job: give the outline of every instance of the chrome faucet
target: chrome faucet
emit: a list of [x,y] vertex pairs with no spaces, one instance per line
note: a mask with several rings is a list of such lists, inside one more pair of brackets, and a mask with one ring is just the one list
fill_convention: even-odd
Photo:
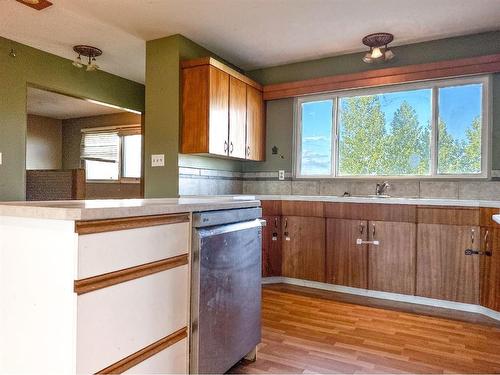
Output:
[[384,181],[384,182],[376,184],[376,195],[378,196],[385,195],[387,190],[389,189],[391,185],[390,184],[388,181]]

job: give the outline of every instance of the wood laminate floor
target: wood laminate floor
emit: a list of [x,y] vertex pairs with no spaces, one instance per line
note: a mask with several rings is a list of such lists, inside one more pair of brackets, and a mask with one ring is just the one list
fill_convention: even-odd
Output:
[[388,307],[370,306],[353,303],[353,297],[347,302],[330,293],[279,284],[263,287],[263,332],[256,363],[243,361],[231,369],[231,373],[440,373],[500,373],[500,325],[493,320],[477,318],[474,314],[450,314],[450,318],[443,317],[443,312],[433,308],[416,313],[403,311],[405,306],[397,305],[396,310]]

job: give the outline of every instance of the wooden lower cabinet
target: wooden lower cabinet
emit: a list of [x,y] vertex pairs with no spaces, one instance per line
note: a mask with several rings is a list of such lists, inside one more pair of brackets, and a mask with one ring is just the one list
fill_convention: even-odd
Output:
[[[411,295],[415,295],[415,273],[416,251],[416,224],[412,223],[377,221],[370,221],[368,223],[369,241],[373,243],[368,245],[368,289],[373,290]],[[375,241],[379,241],[377,245]]]
[[359,239],[365,241],[368,239],[367,232],[367,222],[365,221],[342,219],[327,219],[326,224],[326,282],[334,284],[366,289],[368,286],[367,264],[368,260],[368,246],[364,244],[359,245],[355,243]]
[[283,216],[282,219],[282,276],[313,281],[324,282],[325,278],[325,219],[316,217]]
[[[414,223],[387,222],[381,221],[365,221],[341,219],[327,219],[327,261],[326,276],[327,282],[352,287],[411,295],[415,293],[416,227]],[[359,244],[359,240],[364,242]]]
[[480,282],[480,301],[481,305],[500,312],[500,228],[481,228],[481,250],[487,253],[479,256],[480,268],[481,273]]
[[263,219],[266,220],[267,224],[263,229],[262,244],[262,277],[281,276],[282,254],[281,248],[282,246],[281,223],[281,216],[264,216]]
[[469,248],[479,250],[480,242],[480,226],[469,226],[438,224],[418,224],[417,247],[417,282],[416,295],[426,297],[475,304],[479,304],[479,286],[480,256],[465,255],[465,250]]

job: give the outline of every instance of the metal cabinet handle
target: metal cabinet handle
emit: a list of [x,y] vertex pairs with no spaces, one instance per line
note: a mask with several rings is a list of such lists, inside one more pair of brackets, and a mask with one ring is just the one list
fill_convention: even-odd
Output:
[[372,237],[375,238],[376,230],[375,223],[373,223],[372,226]]
[[233,153],[234,147],[233,142],[230,142],[230,151],[229,151],[231,155]]
[[471,244],[474,245],[475,237],[475,231],[472,227],[471,232]]
[[224,152],[228,152],[228,142],[226,141],[224,141]]
[[247,156],[250,156],[250,146],[247,146]]
[[365,224],[361,223],[359,225],[359,231],[361,235],[363,234],[364,230],[364,225]]
[[359,238],[357,239],[356,240],[356,245],[369,244],[377,246],[381,244],[380,243],[378,240],[368,241],[363,240]]
[[274,225],[277,230],[278,227],[278,219],[276,216],[274,220]]
[[285,241],[290,241],[291,239],[289,235],[289,233],[287,229],[288,225],[288,222],[286,217],[285,219],[284,224],[285,232],[283,234]]

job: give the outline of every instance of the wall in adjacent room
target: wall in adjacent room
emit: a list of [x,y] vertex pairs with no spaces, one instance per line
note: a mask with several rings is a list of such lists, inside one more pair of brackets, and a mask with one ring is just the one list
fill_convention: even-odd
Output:
[[62,168],[62,121],[58,119],[34,115],[28,115],[27,120],[26,160],[26,170],[45,169],[58,169]]
[[[326,194],[341,195],[346,191],[355,194],[374,194],[375,182],[360,179],[350,180],[329,179],[325,180],[294,180],[292,174],[293,158],[294,98],[266,101],[266,120],[267,132],[266,147],[267,159],[264,163],[245,162],[242,167],[243,191],[250,194]],[[500,31],[498,31],[394,47],[395,59],[383,65],[383,67],[393,67],[455,59],[500,53]],[[250,76],[264,85],[279,83],[379,69],[381,65],[371,65],[361,62],[362,52],[262,69],[246,72]],[[442,181],[394,180],[391,195],[433,197],[498,199],[500,195],[500,181]],[[492,168],[495,176],[500,168],[500,74],[493,74],[492,81]],[[280,169],[286,171],[286,181],[278,181],[277,174]],[[272,146],[276,146],[280,149],[278,155],[272,155]]]
[[[144,85],[102,71],[90,72],[72,67],[71,61],[0,37],[0,79],[1,83],[0,88],[0,151],[4,160],[0,168],[0,200],[25,200],[25,157],[27,127],[26,98],[28,85],[43,88],[77,97],[88,98],[142,112],[144,111]],[[9,56],[9,52],[12,47],[16,50],[16,57]]]
[[[230,171],[238,173],[241,169],[241,162],[218,158],[179,154],[179,146],[181,115],[180,62],[184,60],[208,56],[218,57],[211,52],[181,35],[174,35],[168,37],[150,41],[146,45],[146,97],[145,140],[145,159],[149,161],[152,154],[165,154],[165,167],[152,167],[146,162],[145,167],[145,197],[176,197],[180,194],[204,194],[204,190],[193,189],[187,185],[197,178],[189,174],[179,174],[179,168],[185,167],[198,170],[198,176],[202,179],[201,170],[211,170],[214,178],[218,179],[217,171]],[[229,194],[235,190],[226,189],[219,192]]]

